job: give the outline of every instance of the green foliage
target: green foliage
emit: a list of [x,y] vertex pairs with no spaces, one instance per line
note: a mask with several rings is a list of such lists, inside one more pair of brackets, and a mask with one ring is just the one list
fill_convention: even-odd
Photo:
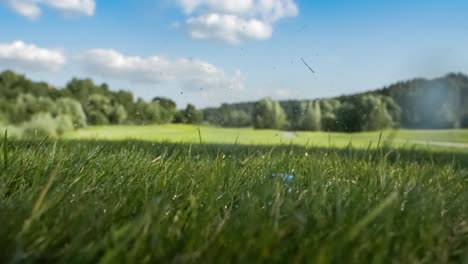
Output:
[[48,84],[43,82],[34,82],[28,79],[24,75],[19,75],[11,71],[5,71],[0,73],[0,98],[12,101],[16,99],[19,95],[24,94],[30,94],[36,97],[45,97],[55,99],[57,96],[57,90]]
[[125,122],[127,118],[127,113],[125,109],[119,104],[113,101],[108,97],[98,94],[92,94],[86,101],[84,105],[84,110],[88,118],[88,122],[92,125],[118,124],[121,124]]
[[362,126],[361,122],[362,118],[357,109],[355,105],[349,102],[344,102],[337,110],[336,115],[336,119],[337,127],[339,131],[346,132],[357,132],[362,131]]
[[160,106],[166,109],[174,111],[176,110],[176,104],[173,100],[163,97],[157,97],[153,98],[152,102],[156,102],[160,104]]
[[137,124],[142,125],[176,123],[206,123],[226,127],[278,128],[293,130],[310,130],[339,131],[353,132],[375,130],[393,127],[410,128],[458,128],[468,127],[468,81],[468,77],[462,74],[450,74],[444,77],[431,80],[417,79],[405,82],[400,82],[380,90],[349,96],[320,100],[320,125],[315,120],[316,111],[309,107],[310,100],[294,100],[275,102],[268,100],[255,103],[251,102],[231,104],[224,104],[219,107],[200,110],[190,107],[178,112],[175,102],[165,97],[156,97],[150,102],[139,99],[135,102],[132,93],[125,91],[112,91],[107,84],[96,84],[90,79],[73,79],[62,89],[57,89],[44,82],[34,82],[11,71],[0,72],[0,118],[3,123],[17,126],[25,122],[29,122],[33,116],[42,113],[50,113],[53,118],[62,115],[70,116],[76,129],[87,125],[128,124]]
[[62,92],[64,96],[73,98],[84,104],[88,103],[90,97],[96,95],[100,95],[106,98],[110,93],[106,85],[97,86],[91,79],[72,79],[66,86],[66,88]]
[[286,115],[286,128],[290,130],[303,130],[302,125],[303,127],[303,120],[305,111],[309,102],[310,101],[302,101],[290,100],[288,101],[283,101],[279,102],[284,111]]
[[322,123],[321,111],[320,102],[316,101],[311,101],[309,102],[308,102],[303,115],[301,124],[301,128],[302,130],[311,131],[321,131],[321,121]]
[[70,117],[74,127],[77,128],[82,128],[87,126],[87,118],[82,106],[79,102],[69,98],[61,98],[56,101],[56,115],[66,115]]
[[8,124],[9,122],[9,118],[6,113],[2,112],[0,112],[0,124]]
[[275,102],[268,98],[261,100],[255,104],[254,113],[253,112],[254,127],[257,129],[280,129],[284,128],[287,122],[285,113],[281,106],[278,102]]
[[44,97],[36,97],[31,94],[20,94],[17,98],[13,109],[14,117],[13,122],[17,124],[22,122],[29,121],[33,115],[40,113],[52,113],[55,109],[55,105],[52,99]]
[[220,108],[208,108],[203,110],[204,118],[205,121],[210,124],[226,127],[248,127],[253,125],[252,117],[253,105],[246,103],[239,104],[222,104]]
[[337,124],[340,131],[349,132],[371,131],[389,128],[396,126],[395,120],[399,120],[399,110],[393,102],[391,98],[385,98],[382,96],[368,94],[364,95],[343,98],[344,103],[337,109],[336,118]]
[[123,106],[118,104],[114,106],[112,110],[109,114],[108,119],[109,119],[109,123],[114,124],[122,124],[126,121],[128,116],[127,112]]
[[175,102],[169,99],[158,97],[153,99],[150,103],[148,103],[141,99],[138,100],[133,108],[133,112],[131,113],[130,118],[131,122],[141,125],[160,124],[166,124],[172,122],[177,111]]
[[174,115],[175,115],[177,111],[177,107],[175,102],[170,99],[162,97],[157,97],[152,100],[152,104],[157,104],[158,108],[160,109],[159,114],[159,119],[158,117],[157,123],[164,124],[171,123],[174,119]]
[[16,136],[23,138],[35,138],[56,137],[70,131],[74,130],[75,128],[72,117],[68,115],[60,114],[54,117],[50,113],[46,113],[42,112],[35,115],[28,121],[21,124],[17,126],[17,131]]
[[463,122],[464,116],[468,114],[465,106],[468,102],[468,78],[460,74],[450,74],[444,77],[431,80],[421,79],[417,79],[405,82],[400,82],[378,91],[379,93],[387,95],[394,99],[401,109],[401,126],[408,128],[456,128],[461,126]]
[[52,117],[50,113],[41,113],[35,115],[31,120],[20,125],[22,126],[23,132],[22,136],[28,138],[35,138],[56,137],[58,134],[58,120]]
[[320,104],[322,116],[322,127],[323,131],[340,131],[339,126],[336,115],[338,109],[341,105],[340,101],[335,99],[323,99],[325,100],[320,100]]
[[195,124],[200,125],[203,121],[203,114],[205,114],[201,111],[196,109],[196,107],[190,104],[188,104],[185,110],[181,110],[177,112],[176,113],[174,117],[174,123],[183,124]]
[[92,111],[92,110],[87,112],[87,116],[88,122],[90,125],[109,125],[109,121],[106,115],[98,111]]
[[183,123],[192,124],[201,124],[203,121],[203,112],[196,109],[196,108],[194,105],[188,104],[184,112],[184,118],[185,122]]
[[132,110],[134,106],[134,97],[132,93],[127,91],[118,91],[113,93],[112,93],[109,95],[115,102],[116,103],[123,106],[127,113],[132,111]]
[[74,130],[75,127],[71,116],[67,115],[59,115],[55,118],[56,122],[56,133],[59,135],[61,135],[67,132]]

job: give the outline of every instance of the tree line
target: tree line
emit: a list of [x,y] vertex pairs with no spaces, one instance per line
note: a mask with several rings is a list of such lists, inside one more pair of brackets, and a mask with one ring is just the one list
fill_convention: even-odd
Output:
[[313,100],[300,100],[274,101],[268,98],[255,102],[223,104],[219,107],[200,110],[190,104],[180,110],[172,99],[161,97],[156,97],[148,101],[136,97],[129,91],[112,91],[107,84],[96,84],[90,79],[72,79],[65,87],[58,89],[44,82],[34,82],[23,76],[10,71],[0,72],[0,127],[7,128],[25,136],[37,135],[52,136],[59,135],[71,130],[85,127],[89,125],[110,125],[129,124],[142,125],[176,123],[205,124],[226,127],[254,127],[258,129],[283,129],[288,130],[353,132],[377,130],[396,127],[433,129],[446,128],[468,128],[468,108],[464,107],[468,102],[468,77],[462,74],[451,74],[433,80],[417,79],[397,83],[378,90],[347,96]]
[[219,108],[204,109],[205,120],[209,123],[229,127],[235,127],[252,126],[258,129],[278,129],[312,131],[331,131],[350,132],[369,131],[387,128],[398,127],[400,123],[401,109],[391,97],[371,94],[364,95],[316,100],[307,100],[299,101],[295,100],[285,101],[274,101],[268,98],[263,99],[257,102],[230,105],[224,104]]
[[63,89],[57,89],[44,82],[34,82],[23,76],[10,71],[5,71],[0,74],[0,128],[7,128],[16,134],[26,137],[38,135],[43,136],[56,136],[72,130],[85,127],[89,125],[110,125],[129,124],[142,125],[176,123],[201,123],[203,119],[203,113],[192,105],[188,105],[184,110],[178,110],[175,102],[170,99],[162,97],[156,97],[148,102],[140,98],[135,99],[132,93],[127,91],[111,91],[107,84],[96,85],[91,79],[72,79]]
[[434,79],[417,79],[395,83],[381,89],[352,95],[312,100],[301,100],[275,101],[267,98],[257,102],[251,102],[231,104],[224,104],[217,108],[209,108],[203,110],[206,123],[229,127],[238,127],[251,126],[261,129],[267,128],[276,129],[316,131],[356,132],[377,130],[389,128],[426,129],[443,129],[468,128],[468,77],[463,74],[456,74],[452,73],[443,77]]

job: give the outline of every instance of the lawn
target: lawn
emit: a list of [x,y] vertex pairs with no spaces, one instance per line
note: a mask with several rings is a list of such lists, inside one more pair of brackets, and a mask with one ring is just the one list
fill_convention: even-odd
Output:
[[[468,154],[393,148],[366,149],[294,146],[290,145],[260,146],[158,143],[139,141],[44,141],[1,143],[0,174],[0,263],[40,262],[85,263],[253,263],[467,263],[468,257]],[[253,132],[249,130],[225,130],[233,133],[213,139],[229,142],[239,136],[239,142],[246,143],[251,140],[260,143],[276,137],[273,131]],[[170,134],[171,125],[162,132],[151,127],[129,132],[133,136],[147,133],[146,140],[161,140]],[[175,140],[194,142],[198,136],[190,126],[186,132],[176,129],[172,133]],[[77,133],[84,138],[105,130],[92,128]],[[113,140],[126,138],[125,130],[109,127],[116,130]],[[218,129],[201,128],[205,140]],[[241,131],[255,135],[243,137]]]
[[[288,132],[272,130],[255,130],[251,128],[221,128],[202,126],[200,128],[200,135],[197,126],[184,125],[154,125],[150,126],[95,126],[65,134],[64,138],[69,139],[123,140],[140,140],[156,142],[193,143],[200,143],[200,137],[203,143],[231,144],[256,145],[272,145],[291,144],[324,147],[334,146],[339,147],[347,146],[351,143],[354,147],[367,148],[370,144],[376,148],[380,137],[380,132],[351,133],[303,132]],[[382,133],[381,144],[387,144],[391,143],[398,146],[418,144],[423,145],[430,141],[443,142],[468,143],[468,130],[387,130]]]

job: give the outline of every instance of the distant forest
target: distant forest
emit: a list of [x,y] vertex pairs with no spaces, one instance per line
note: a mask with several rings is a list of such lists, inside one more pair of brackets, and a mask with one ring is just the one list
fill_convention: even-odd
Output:
[[129,124],[142,125],[176,123],[203,124],[226,127],[253,127],[259,129],[271,129],[350,132],[370,131],[388,128],[437,129],[468,128],[468,76],[461,74],[450,74],[433,80],[421,79],[399,82],[384,88],[363,93],[322,99],[304,100],[274,101],[268,98],[255,102],[224,104],[215,108],[198,109],[190,104],[183,109],[179,109],[173,100],[163,97],[156,97],[149,101],[134,97],[132,93],[127,91],[113,91],[105,84],[97,85],[90,79],[73,79],[64,88],[58,89],[44,82],[34,82],[23,76],[10,71],[0,72],[0,129],[6,129],[20,137],[39,136],[56,136],[71,130],[85,127],[89,125],[110,125]]

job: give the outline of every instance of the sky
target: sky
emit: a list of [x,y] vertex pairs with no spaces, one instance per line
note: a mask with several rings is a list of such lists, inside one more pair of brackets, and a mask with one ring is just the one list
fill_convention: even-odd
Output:
[[[389,1],[353,0],[97,0],[0,0],[0,70],[12,69],[37,81],[45,81],[62,88],[71,78],[92,78],[97,83],[107,83],[114,90],[127,90],[147,100],[157,96],[164,96],[175,100],[181,108],[190,102],[199,107],[216,106],[224,102],[254,101],[266,97],[280,100],[330,97],[375,89],[400,81],[418,77],[431,78],[442,76],[450,72],[468,73],[468,0],[395,0]],[[301,57],[313,69],[314,74],[303,64]]]

